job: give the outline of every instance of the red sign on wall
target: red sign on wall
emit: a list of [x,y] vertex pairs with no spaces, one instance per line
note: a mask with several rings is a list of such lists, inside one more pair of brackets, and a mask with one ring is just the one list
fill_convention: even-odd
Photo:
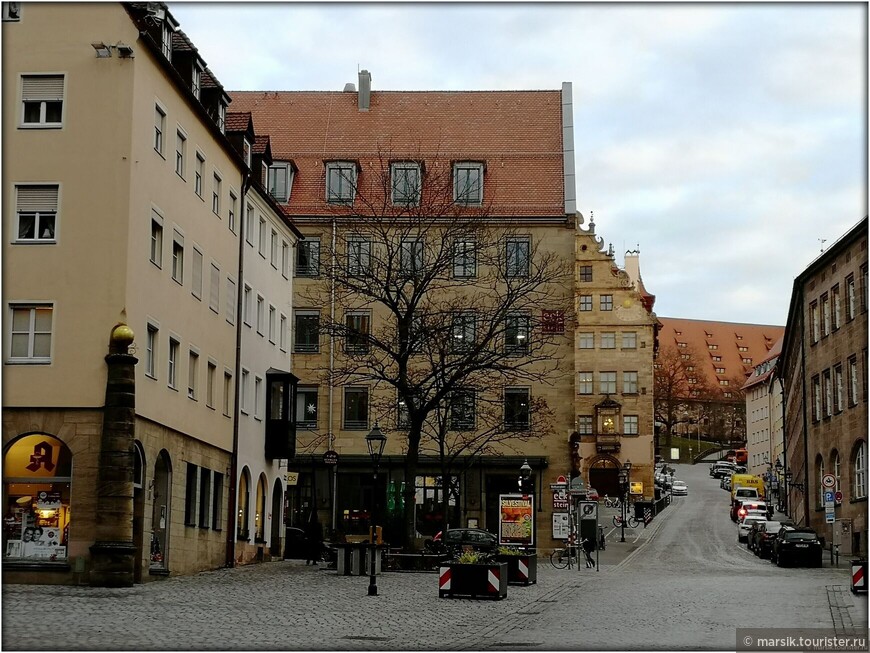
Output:
[[564,334],[565,330],[565,324],[564,311],[560,310],[542,310],[541,323],[542,329],[542,333],[547,334]]

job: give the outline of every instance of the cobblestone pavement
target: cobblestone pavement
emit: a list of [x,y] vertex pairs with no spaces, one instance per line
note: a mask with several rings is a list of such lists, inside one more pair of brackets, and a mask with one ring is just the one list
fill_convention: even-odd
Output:
[[[600,553],[601,569],[557,570],[541,559],[537,585],[509,588],[506,600],[438,599],[436,573],[386,573],[378,577],[379,597],[367,597],[368,577],[346,577],[293,560],[216,571],[113,590],[79,587],[3,585],[2,642],[4,650],[513,650],[576,650],[735,649],[736,627],[835,627],[841,632],[866,625],[867,598],[850,594],[848,569],[781,569],[755,557],[737,544],[736,529],[727,514],[727,498],[701,466],[677,469],[690,485],[690,497],[680,497],[646,529],[626,529],[626,543],[619,542],[619,530],[609,532],[607,548]],[[51,629],[34,626],[35,615],[51,614]]]

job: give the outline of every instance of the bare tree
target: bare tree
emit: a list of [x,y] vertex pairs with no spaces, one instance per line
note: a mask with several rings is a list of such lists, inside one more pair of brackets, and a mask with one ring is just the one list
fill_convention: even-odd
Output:
[[[480,455],[496,446],[528,438],[544,412],[544,401],[519,393],[517,402],[505,401],[501,388],[549,383],[559,363],[551,336],[542,326],[542,308],[570,314],[571,265],[512,227],[509,220],[490,216],[472,181],[457,191],[450,161],[381,152],[360,183],[352,172],[343,179],[353,187],[354,200],[335,204],[336,236],[322,247],[324,263],[321,282],[310,287],[307,300],[324,303],[333,294],[337,318],[321,321],[320,330],[345,344],[328,375],[333,384],[364,383],[373,389],[371,403],[376,419],[405,438],[405,546],[412,546],[415,537],[414,486],[424,436],[449,462],[452,451]],[[456,435],[449,422],[450,401],[472,390],[480,416],[488,405],[499,407],[500,419],[476,422],[468,437]],[[417,174],[395,175],[395,161],[411,161],[407,168]]]
[[687,422],[689,404],[701,401],[710,390],[705,375],[699,368],[699,358],[696,352],[690,348],[677,348],[670,345],[661,345],[656,353],[654,375],[654,401],[655,421],[663,426],[666,435],[665,449],[670,449],[674,430],[677,424]]

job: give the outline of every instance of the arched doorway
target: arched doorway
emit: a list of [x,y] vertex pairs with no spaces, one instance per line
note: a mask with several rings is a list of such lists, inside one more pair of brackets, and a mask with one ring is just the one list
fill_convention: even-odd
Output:
[[171,519],[171,484],[172,468],[169,453],[165,450],[161,450],[156,459],[154,469],[154,477],[150,483],[152,491],[152,522],[149,572],[159,574],[168,572],[168,552],[169,534]]
[[261,474],[258,480],[256,494],[255,514],[254,518],[255,536],[255,542],[261,543],[265,543],[265,530],[266,512],[265,514],[267,488],[265,475]]
[[612,457],[606,455],[602,455],[594,458],[589,467],[589,485],[597,490],[600,496],[608,495],[614,497],[620,495],[621,490],[618,477],[620,466],[619,461]]
[[18,438],[7,447],[4,457],[3,478],[3,503],[4,507],[3,552],[4,559],[24,559],[35,562],[67,559],[69,547],[71,482],[72,478],[72,451],[57,437],[42,433],[31,433]]
[[283,493],[282,480],[279,478],[275,480],[272,497],[271,508],[270,547],[270,552],[273,557],[278,558],[282,556],[281,547],[281,528],[283,508]]
[[241,472],[238,485],[237,502],[238,507],[237,522],[237,539],[246,540],[250,540],[250,527],[249,523],[250,475],[246,465]]
[[133,481],[134,494],[133,501],[133,541],[135,549],[133,583],[142,583],[144,560],[144,526],[145,504],[145,455],[141,444],[137,439],[134,443],[134,458]]

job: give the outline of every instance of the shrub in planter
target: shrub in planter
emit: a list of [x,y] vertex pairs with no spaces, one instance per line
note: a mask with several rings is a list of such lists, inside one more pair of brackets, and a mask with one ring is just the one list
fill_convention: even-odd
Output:
[[533,552],[524,551],[518,548],[501,546],[498,550],[494,557],[498,561],[507,563],[508,573],[508,582],[512,584],[520,584],[527,585],[537,582],[537,554]]
[[491,598],[497,600],[506,597],[508,576],[507,563],[496,561],[487,555],[472,551],[466,551],[455,559],[443,564],[439,568],[439,597],[443,598],[447,597],[466,596],[473,598]]

